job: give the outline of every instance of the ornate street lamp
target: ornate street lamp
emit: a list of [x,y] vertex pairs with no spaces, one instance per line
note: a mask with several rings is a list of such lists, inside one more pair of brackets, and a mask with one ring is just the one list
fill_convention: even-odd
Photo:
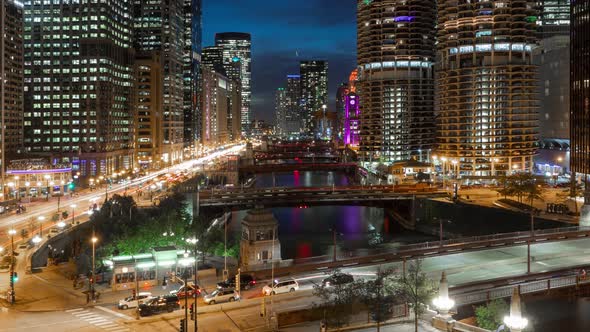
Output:
[[517,287],[514,287],[513,292],[511,299],[510,310],[510,316],[506,316],[504,319],[504,322],[511,332],[521,332],[528,324],[528,320],[522,317],[521,309],[521,305],[519,292]]
[[450,319],[449,311],[455,304],[454,300],[450,299],[448,295],[448,284],[445,273],[443,270],[439,286],[439,292],[438,297],[433,300],[433,304],[438,310],[439,316],[444,319]]

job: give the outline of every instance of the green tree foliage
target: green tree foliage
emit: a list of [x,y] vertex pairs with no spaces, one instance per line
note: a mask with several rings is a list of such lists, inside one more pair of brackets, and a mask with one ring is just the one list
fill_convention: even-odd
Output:
[[354,282],[352,286],[356,290],[358,299],[364,303],[368,307],[370,316],[377,324],[377,331],[380,331],[380,324],[391,317],[391,309],[397,294],[398,287],[396,283],[397,276],[394,270],[390,269],[384,270],[379,269],[375,279],[367,280],[359,280]]
[[530,203],[532,208],[534,200],[542,200],[543,189],[532,174],[528,173],[517,173],[509,176],[505,176],[500,180],[502,184],[502,188],[497,191],[506,198],[507,196],[516,197],[518,202],[522,203],[525,198]]
[[148,252],[151,248],[159,246],[172,245],[180,246],[185,244],[186,229],[190,221],[190,217],[186,211],[186,206],[182,194],[173,194],[161,200],[159,205],[155,208],[146,210],[139,210],[132,197],[115,195],[108,201],[91,217],[96,233],[100,235],[102,244],[99,250],[100,254],[104,257],[115,255],[134,254]]
[[415,314],[414,321],[415,331],[418,332],[418,321],[421,315],[425,312],[427,303],[430,303],[437,291],[435,283],[427,277],[422,268],[422,260],[416,260],[409,263],[405,275],[398,276],[394,284],[397,286],[397,292],[402,299],[411,306]]
[[503,319],[509,312],[509,306],[507,302],[502,299],[497,299],[490,302],[485,305],[477,306],[475,312],[476,320],[478,327],[494,331],[503,323]]
[[357,284],[353,283],[345,284],[339,284],[328,286],[323,284],[314,285],[313,294],[321,299],[321,303],[314,306],[323,310],[326,323],[329,328],[338,328],[348,324],[352,315],[355,313],[355,309],[357,302],[358,289]]

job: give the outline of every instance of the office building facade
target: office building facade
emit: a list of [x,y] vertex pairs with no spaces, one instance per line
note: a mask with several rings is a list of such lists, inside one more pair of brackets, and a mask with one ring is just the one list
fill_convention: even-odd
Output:
[[359,152],[365,161],[380,160],[387,163],[428,155],[421,152],[431,150],[434,141],[434,73],[436,8],[431,1],[418,0],[406,1],[401,0],[359,1],[358,17],[357,15],[359,83],[361,139]]
[[286,113],[285,117],[286,125],[286,135],[296,137],[302,132],[302,107],[301,84],[301,75],[291,74],[287,75],[286,86]]
[[24,63],[23,52],[23,41],[24,15],[22,3],[17,1],[9,0],[3,0],[2,5],[0,19],[3,32],[0,36],[0,45],[2,45],[0,55],[0,77],[6,78],[0,82],[0,179],[4,179],[8,159],[12,159],[23,152],[23,113],[24,109],[23,98]]
[[287,117],[286,119],[287,111],[287,92],[285,88],[278,88],[275,94],[275,134],[283,137],[288,135],[287,122]]
[[302,112],[302,128],[305,133],[309,135],[313,135],[314,129],[314,117],[318,112],[322,112],[322,107],[328,104],[328,62],[318,60],[300,61],[301,102]]
[[438,4],[438,42],[437,46],[439,63],[438,78],[438,156],[457,162],[456,172],[463,175],[476,176],[493,176],[520,171],[533,171],[533,158],[537,151],[539,131],[538,125],[537,68],[533,63],[533,50],[537,42],[537,18],[536,1],[497,1],[480,3],[477,7],[471,3],[442,0]]
[[161,164],[165,166],[183,160],[184,137],[184,90],[185,86],[184,79],[185,24],[184,17],[184,4],[183,0],[164,1],[160,0],[134,0],[134,41],[136,52],[140,55],[155,51],[161,52],[163,63],[163,83],[162,123],[163,131]]
[[99,2],[56,2],[25,0],[24,5],[25,28],[24,33],[25,85],[24,140],[27,153],[52,157],[52,161],[71,163],[73,172],[80,172],[80,176],[109,175],[120,170],[133,168],[133,64],[134,58],[132,28],[133,9],[131,0],[107,0]]
[[[570,114],[570,135],[571,145],[570,160],[572,172],[586,175],[590,174],[590,55],[590,2],[586,0],[573,2],[571,8],[571,47]],[[590,203],[590,195],[586,196],[586,204]],[[586,192],[590,194],[590,189]]]
[[241,86],[242,104],[241,118],[242,134],[245,135],[249,132],[250,123],[252,119],[251,114],[251,37],[249,33],[231,32],[225,32],[215,34],[215,45],[222,49],[223,62],[226,73],[228,79],[235,81],[239,81]]
[[196,152],[196,148],[199,142],[200,124],[200,88],[201,76],[200,72],[202,45],[202,0],[184,0],[184,39],[183,72],[184,91],[183,104],[184,128],[183,135],[185,150],[189,155]]
[[215,70],[203,67],[203,102],[202,131],[201,135],[203,144],[208,147],[213,147],[228,143],[233,139],[239,139],[241,136],[241,104],[242,96],[239,82],[233,81]]

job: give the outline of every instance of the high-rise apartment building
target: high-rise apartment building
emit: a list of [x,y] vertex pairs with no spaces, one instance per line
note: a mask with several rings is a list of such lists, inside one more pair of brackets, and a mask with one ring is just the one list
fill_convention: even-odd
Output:
[[302,132],[302,112],[301,79],[301,75],[292,75],[287,75],[286,92],[286,112],[285,116],[286,126],[286,135],[296,137]]
[[215,34],[215,44],[222,49],[223,62],[227,77],[231,80],[239,80],[241,85],[242,105],[241,117],[242,125],[242,134],[246,134],[249,132],[250,122],[252,119],[251,112],[251,37],[249,33],[231,32],[225,32]]
[[287,117],[286,119],[287,111],[287,92],[285,88],[278,88],[275,94],[275,116],[276,120],[275,127],[275,133],[280,136],[288,136],[287,123]]
[[6,160],[22,152],[23,146],[23,68],[24,63],[23,54],[23,7],[21,2],[10,0],[3,0],[1,9],[0,22],[2,29],[0,36],[0,77],[5,77],[0,82],[0,179],[4,179],[7,164]]
[[183,159],[184,138],[184,65],[185,37],[184,0],[134,0],[134,40],[135,48],[138,54],[143,54],[155,51],[161,52],[163,63],[163,74],[162,125],[163,130],[162,143],[162,154],[160,168]]
[[322,106],[327,105],[328,103],[328,61],[310,60],[300,62],[301,101],[302,105],[302,122],[303,130],[308,134],[312,135],[314,123],[313,118],[316,113],[322,111]]
[[436,8],[433,1],[419,0],[391,0],[369,1],[359,0],[357,20],[358,42],[357,62],[359,67],[359,76],[358,91],[360,99],[360,132],[361,138],[359,152],[365,161],[378,160],[390,162],[426,157],[434,142],[434,75]]
[[[572,172],[588,175],[590,174],[590,55],[590,2],[586,0],[573,2],[571,8],[571,48],[570,112],[571,166]],[[590,204],[590,190],[587,190],[586,204]]]
[[533,63],[533,49],[536,45],[537,21],[536,1],[494,1],[477,3],[442,0],[438,2],[438,42],[437,46],[439,63],[438,78],[438,156],[454,162],[460,174],[474,176],[492,176],[517,171],[531,171],[538,144],[538,128],[537,67]]
[[184,45],[183,64],[184,94],[183,101],[184,131],[183,136],[185,148],[189,149],[194,152],[199,140],[200,126],[200,87],[201,78],[200,74],[202,43],[202,0],[184,0]]
[[134,55],[132,41],[132,24],[133,10],[131,0],[106,0],[98,2],[54,1],[43,1],[25,0],[24,5],[25,27],[24,31],[25,89],[24,133],[26,150],[30,153],[51,156],[53,161],[71,162],[73,171],[79,171],[81,176],[109,175],[119,170],[133,168],[133,106],[133,67]]

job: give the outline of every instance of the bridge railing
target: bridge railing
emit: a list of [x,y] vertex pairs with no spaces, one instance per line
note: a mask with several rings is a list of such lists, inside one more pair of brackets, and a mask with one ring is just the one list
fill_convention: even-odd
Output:
[[501,298],[507,298],[511,296],[514,287],[519,287],[520,294],[527,294],[546,291],[552,289],[575,286],[581,284],[586,284],[590,283],[590,278],[580,278],[574,274],[569,276],[566,276],[548,279],[521,283],[516,285],[504,286],[492,289],[459,294],[453,294],[453,290],[451,290],[451,296],[457,305],[473,304]]
[[[447,250],[452,249],[466,243],[474,244],[481,243],[489,243],[490,241],[505,240],[517,240],[531,237],[530,231],[520,231],[522,232],[501,233],[490,235],[468,237],[444,240],[442,244],[438,241],[427,242],[414,244],[404,245],[398,247],[382,248],[367,249],[338,253],[338,260],[344,260],[356,257],[364,257],[388,254],[399,254],[404,252],[408,252],[424,250],[438,250],[442,249]],[[535,231],[535,237],[541,238],[545,235],[552,235],[562,233],[585,231],[590,231],[590,227],[576,226],[572,227],[567,227],[550,229]]]

